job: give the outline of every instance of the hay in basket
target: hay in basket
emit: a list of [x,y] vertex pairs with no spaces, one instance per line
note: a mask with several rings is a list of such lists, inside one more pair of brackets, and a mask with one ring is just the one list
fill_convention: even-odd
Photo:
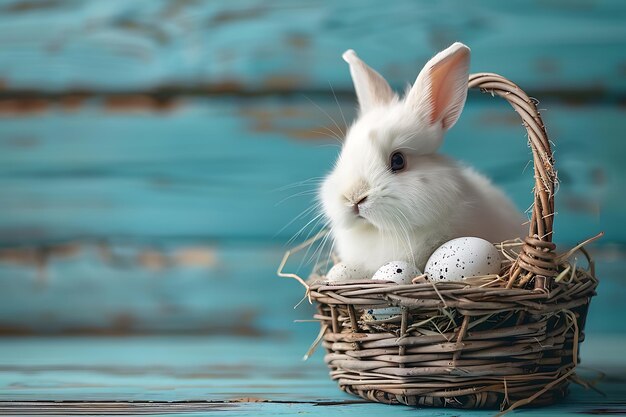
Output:
[[[558,256],[552,239],[556,174],[549,140],[535,103],[515,84],[496,74],[482,73],[470,75],[469,86],[505,98],[522,118],[534,160],[534,197],[528,237],[496,245],[506,260],[499,275],[469,278],[462,281],[434,283],[417,276],[409,286],[377,281],[351,281],[332,284],[324,281],[323,272],[315,271],[308,281],[283,270],[289,256],[311,244],[314,238],[286,253],[278,271],[279,276],[297,279],[305,288],[309,301],[317,303],[317,314],[313,317],[321,323],[321,332],[315,344],[321,342],[327,353],[325,357],[331,377],[346,392],[380,403],[463,408],[499,408],[508,411],[523,405],[548,405],[566,396],[569,382],[576,379],[575,370],[589,304],[597,285],[593,262],[583,245],[599,235]],[[400,306],[402,314],[376,322],[367,317],[367,309]],[[588,267],[582,268],[570,260],[578,251],[583,253]]]

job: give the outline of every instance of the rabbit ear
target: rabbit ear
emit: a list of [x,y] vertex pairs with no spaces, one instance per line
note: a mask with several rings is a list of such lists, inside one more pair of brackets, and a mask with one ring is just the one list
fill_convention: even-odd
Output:
[[470,49],[464,44],[457,42],[440,52],[428,62],[420,73],[405,99],[405,103],[421,117],[431,125],[440,123],[444,131],[452,127],[458,119],[466,101],[468,86],[470,55]]
[[358,100],[361,113],[367,113],[371,108],[387,104],[393,100],[395,95],[386,80],[377,72],[364,63],[356,54],[353,50],[349,49],[342,56],[345,61],[349,64],[351,74]]

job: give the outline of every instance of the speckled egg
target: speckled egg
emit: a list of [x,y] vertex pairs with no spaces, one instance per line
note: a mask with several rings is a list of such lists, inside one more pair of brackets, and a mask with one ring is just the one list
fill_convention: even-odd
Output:
[[401,284],[410,284],[413,278],[421,274],[421,272],[414,266],[404,261],[392,261],[382,266],[374,275],[372,279],[374,280],[391,281]]
[[[415,266],[403,261],[392,261],[382,266],[373,276],[372,280],[392,281],[398,284],[411,284],[414,277],[422,274]],[[365,319],[369,321],[374,320],[386,320],[401,314],[401,307],[388,307],[384,308],[366,310]]]
[[327,272],[326,277],[326,281],[331,282],[337,282],[348,281],[352,280],[365,279],[369,278],[366,273],[358,269],[359,268],[350,267],[345,264],[340,262],[336,264]]
[[364,321],[375,321],[386,320],[391,318],[396,317],[401,315],[401,307],[386,307],[388,308],[371,309],[367,310],[364,315],[363,318]]
[[479,276],[499,273],[501,266],[501,257],[500,253],[493,244],[483,239],[475,237],[463,237],[448,241],[439,247],[430,257],[426,264],[424,272],[430,280],[437,281],[459,281],[466,277]]

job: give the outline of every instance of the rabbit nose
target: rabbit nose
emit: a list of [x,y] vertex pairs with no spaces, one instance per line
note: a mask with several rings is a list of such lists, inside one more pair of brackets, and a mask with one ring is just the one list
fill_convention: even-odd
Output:
[[365,202],[370,191],[370,187],[366,180],[360,179],[353,183],[349,189],[344,192],[343,196],[345,200],[344,201],[347,207],[351,207],[353,211],[358,216],[360,211],[360,206]]
[[368,196],[362,196],[364,197],[360,198],[357,202],[352,205],[353,210],[355,214],[355,215],[359,215],[360,209],[360,205],[366,201],[367,197]]

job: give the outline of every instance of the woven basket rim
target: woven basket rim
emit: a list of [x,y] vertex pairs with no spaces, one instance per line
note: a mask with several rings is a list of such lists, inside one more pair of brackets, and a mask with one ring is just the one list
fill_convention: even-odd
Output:
[[370,280],[351,281],[346,283],[332,283],[321,281],[314,281],[307,284],[307,292],[310,298],[320,303],[332,305],[350,305],[360,308],[380,308],[392,306],[408,308],[461,308],[465,314],[476,315],[505,310],[522,309],[533,314],[540,314],[578,307],[588,302],[588,298],[596,295],[597,278],[582,268],[577,268],[574,274],[579,282],[558,284],[556,289],[537,288],[533,289],[473,286],[462,282],[431,282],[400,285],[394,282],[382,282],[372,284]]

